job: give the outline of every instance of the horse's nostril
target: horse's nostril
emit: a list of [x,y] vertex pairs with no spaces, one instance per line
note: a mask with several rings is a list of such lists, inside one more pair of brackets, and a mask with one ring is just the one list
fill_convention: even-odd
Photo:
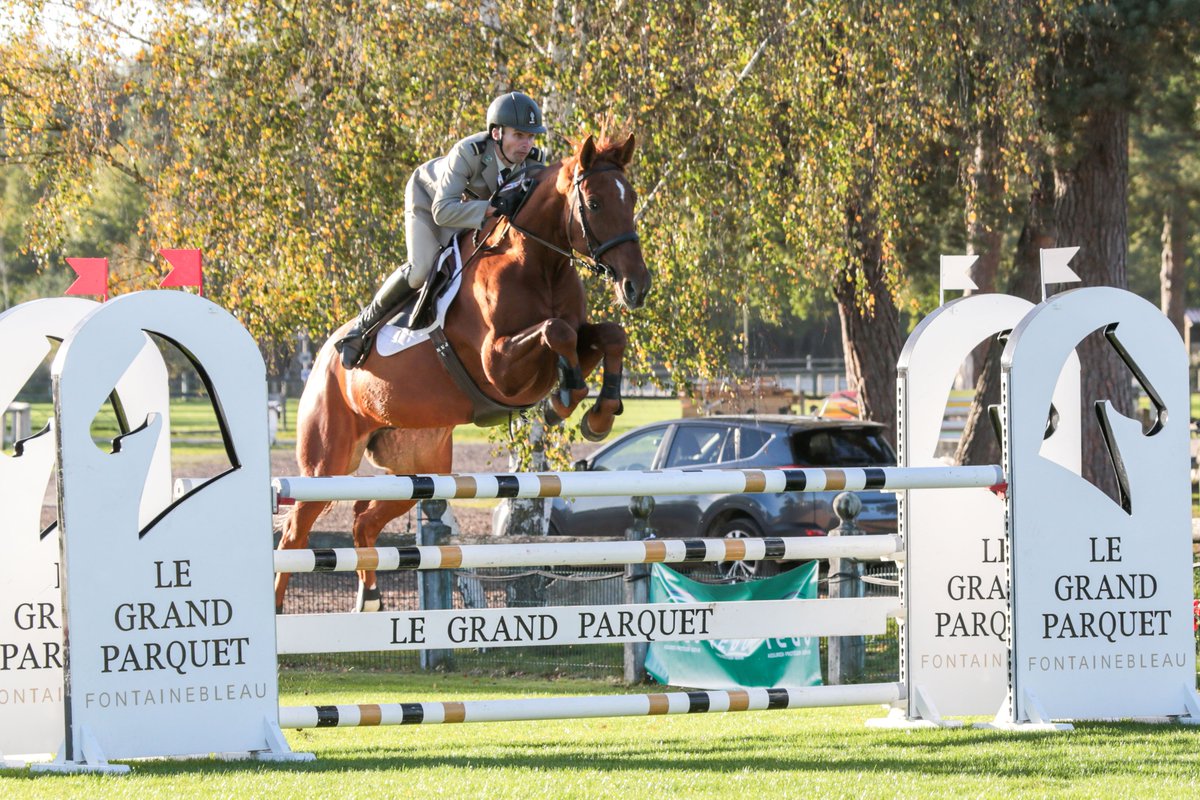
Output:
[[624,296],[627,302],[632,305],[636,305],[637,299],[637,290],[632,280],[625,279],[622,286]]

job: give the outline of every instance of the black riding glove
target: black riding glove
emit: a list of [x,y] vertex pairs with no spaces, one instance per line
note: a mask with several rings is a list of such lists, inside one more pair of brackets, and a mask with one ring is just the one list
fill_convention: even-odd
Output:
[[520,206],[525,196],[527,189],[525,180],[514,180],[500,187],[490,198],[490,205],[496,209],[499,215],[511,217]]

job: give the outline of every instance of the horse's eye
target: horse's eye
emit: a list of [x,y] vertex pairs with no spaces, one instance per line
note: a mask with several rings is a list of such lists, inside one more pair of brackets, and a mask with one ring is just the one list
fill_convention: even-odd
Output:
[[600,202],[594,199],[588,199],[588,205],[589,209],[594,210],[598,210],[600,207]]

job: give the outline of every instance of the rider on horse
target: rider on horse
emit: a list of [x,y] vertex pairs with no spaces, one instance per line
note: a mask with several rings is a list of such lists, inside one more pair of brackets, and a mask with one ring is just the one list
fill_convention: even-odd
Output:
[[427,162],[416,169],[405,187],[405,225],[409,262],[392,273],[360,313],[349,333],[336,343],[346,369],[360,365],[368,353],[376,330],[400,305],[425,285],[439,251],[464,229],[479,229],[498,212],[488,201],[510,173],[545,161],[543,150],[533,146],[534,136],[546,132],[538,104],[522,92],[510,92],[494,99],[487,110],[487,130],[460,140],[447,155]]

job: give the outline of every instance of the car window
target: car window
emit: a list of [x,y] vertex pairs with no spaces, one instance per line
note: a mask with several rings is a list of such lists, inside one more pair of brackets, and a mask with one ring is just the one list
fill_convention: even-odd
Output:
[[679,425],[676,430],[665,465],[670,468],[683,468],[712,465],[733,460],[731,429],[727,426],[719,425]]
[[615,444],[603,453],[593,459],[591,469],[599,471],[638,470],[646,470],[652,467],[655,455],[665,432],[666,428],[657,428],[630,437],[624,441]]
[[743,427],[739,429],[738,460],[744,460],[752,458],[761,452],[771,438],[771,434],[760,429]]
[[885,466],[895,464],[895,455],[879,430],[871,428],[827,428],[818,430],[797,432],[792,437],[793,452],[797,464],[819,467]]

